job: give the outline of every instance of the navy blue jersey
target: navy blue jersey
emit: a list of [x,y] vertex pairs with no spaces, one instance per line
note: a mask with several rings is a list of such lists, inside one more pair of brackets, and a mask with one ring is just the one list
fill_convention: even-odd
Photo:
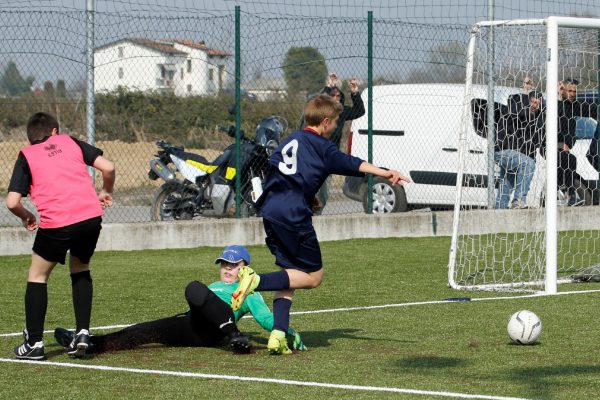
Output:
[[269,160],[269,170],[262,194],[258,200],[256,205],[259,209],[263,218],[276,223],[295,228],[303,228],[312,226],[312,206],[315,195],[327,177],[332,174],[359,176],[363,175],[358,170],[363,160],[359,158],[343,153],[328,139],[308,130],[300,130],[293,133],[280,144]]

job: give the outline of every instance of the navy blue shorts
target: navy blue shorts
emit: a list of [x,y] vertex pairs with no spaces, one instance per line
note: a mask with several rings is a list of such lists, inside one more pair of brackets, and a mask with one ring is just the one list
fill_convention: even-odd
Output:
[[297,269],[306,272],[314,272],[322,269],[322,260],[320,248],[316,233],[313,227],[303,231],[294,230],[267,220],[263,218],[263,224],[266,235],[265,242],[276,259],[275,264],[283,268]]
[[63,227],[47,229],[39,228],[35,238],[32,251],[48,261],[57,262],[61,264],[65,264],[66,253],[70,250],[70,255],[77,257],[83,264],[88,264],[95,250],[101,228],[102,217],[96,217],[84,221]]

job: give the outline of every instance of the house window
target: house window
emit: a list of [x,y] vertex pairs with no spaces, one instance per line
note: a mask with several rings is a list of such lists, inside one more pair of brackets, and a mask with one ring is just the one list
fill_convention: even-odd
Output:
[[187,85],[187,92],[190,93],[191,93],[192,89],[192,85]]
[[182,67],[180,70],[180,78],[183,79],[184,77],[184,70]]
[[189,59],[187,61],[187,72],[190,73],[192,72],[192,61],[193,60]]
[[119,58],[123,58],[124,56],[124,47],[120,46],[119,48],[118,46],[118,56]]
[[209,69],[208,72],[208,79],[209,81],[213,81],[214,77],[214,71],[213,69]]
[[119,67],[118,72],[118,77],[119,79],[123,79],[124,75],[124,72],[122,67]]

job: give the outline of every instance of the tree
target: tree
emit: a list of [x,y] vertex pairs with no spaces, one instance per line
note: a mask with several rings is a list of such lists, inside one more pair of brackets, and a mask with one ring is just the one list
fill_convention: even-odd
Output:
[[43,85],[43,91],[46,97],[47,96],[49,98],[54,98],[55,96],[55,91],[53,83],[50,81],[45,81]]
[[60,98],[62,98],[66,97],[66,85],[64,80],[60,79],[56,81],[56,96]]
[[429,53],[429,58],[423,69],[413,70],[408,79],[410,83],[430,83],[434,82],[447,83],[463,83],[465,79],[466,50],[464,45],[456,41],[449,42],[440,44],[432,48]]
[[288,93],[295,94],[302,92],[311,93],[318,92],[325,84],[327,76],[327,68],[324,57],[315,47],[291,47],[287,52],[282,66],[287,87]]
[[31,87],[35,79],[34,77],[30,76],[25,79],[22,77],[16,65],[13,61],[9,61],[0,79],[0,92],[12,96],[17,96],[31,91]]

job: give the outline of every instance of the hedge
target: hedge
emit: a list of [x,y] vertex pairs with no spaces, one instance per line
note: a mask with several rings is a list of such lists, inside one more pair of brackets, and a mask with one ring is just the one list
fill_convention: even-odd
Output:
[[[233,97],[229,95],[197,97],[178,97],[171,94],[132,92],[124,90],[118,90],[107,94],[97,94],[95,103],[96,123],[96,140],[120,140],[126,142],[166,140],[187,146],[206,147],[210,141],[219,140],[218,127],[234,124],[234,116],[227,112],[233,101]],[[6,132],[15,128],[24,128],[29,117],[32,113],[41,111],[50,113],[58,117],[62,130],[84,138],[86,134],[86,101],[82,96],[74,97],[58,97],[29,93],[18,98],[0,98],[0,130]],[[304,101],[300,100],[257,101],[243,98],[241,106],[242,112],[242,129],[251,136],[261,118],[271,115],[278,115],[287,119],[290,125],[288,132],[297,127]]]

